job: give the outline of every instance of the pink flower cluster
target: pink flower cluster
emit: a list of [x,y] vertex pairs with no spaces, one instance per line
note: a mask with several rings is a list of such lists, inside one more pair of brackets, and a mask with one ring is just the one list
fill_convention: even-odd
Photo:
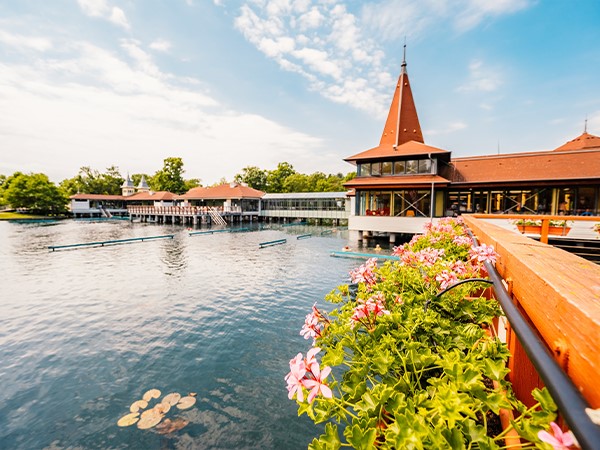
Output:
[[323,324],[330,322],[316,307],[316,303],[312,306],[312,311],[310,314],[306,315],[305,322],[300,332],[300,333],[305,339],[321,337],[321,332],[323,329]]
[[433,266],[437,261],[443,257],[445,253],[445,249],[438,249],[428,248],[415,252],[403,248],[400,254],[398,255],[403,263],[410,266],[419,265],[423,265],[429,267]]
[[491,264],[495,264],[498,256],[493,247],[485,244],[481,244],[480,246],[472,246],[469,252],[471,261],[481,264],[486,261],[490,262]]
[[321,394],[326,398],[332,398],[333,394],[329,386],[325,384],[325,380],[331,371],[331,367],[325,367],[321,369],[315,357],[321,348],[316,347],[309,350],[305,360],[301,352],[289,362],[291,372],[286,375],[285,379],[287,383],[288,394],[288,398],[291,399],[296,395],[298,402],[304,402],[304,389],[310,390],[307,400],[310,404],[317,395]]
[[473,242],[471,238],[467,236],[455,236],[453,239],[453,243],[459,246],[467,246],[471,247],[473,244]]
[[350,276],[353,283],[364,283],[368,286],[372,286],[377,282],[375,274],[373,270],[377,265],[377,258],[370,258],[362,265],[355,269],[350,272]]
[[571,432],[563,432],[559,426],[555,422],[551,422],[550,424],[553,434],[546,431],[542,431],[538,432],[538,438],[542,441],[552,445],[554,450],[568,450],[573,447],[579,448]]
[[359,304],[354,309],[353,314],[350,320],[352,329],[359,324],[365,325],[369,331],[373,329],[376,321],[376,317],[386,314],[390,314],[390,312],[385,309],[384,301],[385,299],[383,293],[380,292],[371,296],[364,303],[359,300]]
[[446,269],[437,274],[435,278],[440,284],[440,288],[443,290],[455,283],[459,281],[456,273],[452,271]]

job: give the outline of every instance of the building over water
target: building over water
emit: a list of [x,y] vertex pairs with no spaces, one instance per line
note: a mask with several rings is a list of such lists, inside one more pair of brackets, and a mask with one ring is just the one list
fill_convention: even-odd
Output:
[[426,222],[434,218],[463,213],[531,213],[599,215],[600,209],[600,137],[587,133],[587,125],[583,134],[553,150],[499,155],[453,158],[450,151],[427,145],[422,133],[404,58],[385,126],[378,146],[344,159],[356,166],[358,176],[344,185],[355,191],[355,201],[348,228],[360,240],[364,234],[386,233],[393,242],[397,233],[419,233]]

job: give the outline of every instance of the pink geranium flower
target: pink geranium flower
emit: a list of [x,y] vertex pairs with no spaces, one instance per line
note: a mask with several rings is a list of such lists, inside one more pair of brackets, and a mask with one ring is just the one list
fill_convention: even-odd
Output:
[[436,275],[435,279],[440,283],[440,287],[442,290],[457,282],[459,280],[458,279],[455,273],[448,270],[444,270],[437,275]]
[[485,244],[481,244],[480,246],[472,246],[469,252],[471,260],[475,262],[482,263],[486,261],[490,262],[491,264],[495,264],[498,255],[495,251],[493,247]]
[[563,432],[559,426],[555,423],[551,421],[550,425],[552,429],[553,435],[546,431],[542,431],[538,432],[538,438],[542,441],[547,443],[553,446],[554,450],[567,450],[575,444],[573,437],[570,432]]
[[306,373],[306,365],[302,354],[298,352],[298,355],[290,361],[290,372],[286,375],[285,379],[287,383],[288,393],[288,398],[291,399],[296,395],[299,402],[304,401],[304,397],[302,381]]
[[325,398],[332,398],[333,395],[331,389],[324,383],[325,379],[331,371],[331,367],[324,367],[322,371],[321,371],[317,363],[316,367],[312,368],[313,379],[306,379],[302,382],[307,389],[311,389],[307,399],[310,404],[320,392]]

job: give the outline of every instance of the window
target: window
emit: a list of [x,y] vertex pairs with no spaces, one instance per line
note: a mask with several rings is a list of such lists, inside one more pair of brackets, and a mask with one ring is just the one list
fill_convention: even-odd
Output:
[[384,162],[380,164],[382,165],[381,170],[382,175],[386,176],[387,175],[391,175],[392,173],[392,163],[390,162]]
[[414,174],[418,173],[418,161],[414,160],[408,160],[410,161],[406,161],[406,174]]
[[377,176],[381,175],[381,163],[372,163],[371,166],[371,175],[373,176]]
[[427,174],[431,173],[431,169],[432,163],[431,165],[431,160],[427,159],[425,160],[420,160],[418,163],[418,172],[423,174]]
[[403,161],[398,161],[394,162],[394,174],[397,175],[404,175],[405,171],[405,162]]

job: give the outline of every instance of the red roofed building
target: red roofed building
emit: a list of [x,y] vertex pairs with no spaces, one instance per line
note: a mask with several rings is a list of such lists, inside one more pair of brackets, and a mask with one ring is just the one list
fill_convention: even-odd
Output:
[[220,211],[240,213],[257,213],[260,209],[260,200],[266,193],[252,188],[244,184],[232,182],[212,187],[197,187],[190,190],[186,193],[178,196],[178,200],[182,200],[184,206],[191,206],[212,207]]
[[349,230],[356,232],[380,232],[389,233],[391,241],[396,233],[419,233],[425,222],[434,218],[466,212],[505,213],[598,214],[600,210],[600,137],[588,134],[587,130],[580,136],[551,151],[453,158],[450,151],[426,145],[422,134],[404,60],[382,135],[378,146],[344,159],[357,166],[357,177],[344,185],[355,191],[355,204],[349,222]]

